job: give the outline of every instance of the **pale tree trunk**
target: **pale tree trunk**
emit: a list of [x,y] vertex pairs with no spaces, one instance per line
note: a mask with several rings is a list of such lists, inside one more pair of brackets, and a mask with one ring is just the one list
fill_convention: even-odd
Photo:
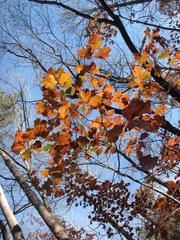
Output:
[[5,225],[1,219],[0,220],[0,229],[2,237],[3,240],[9,240],[10,239],[9,236],[7,229]]
[[23,176],[21,175],[16,167],[13,162],[13,158],[5,151],[2,149],[0,149],[0,154],[2,158],[3,158],[6,165],[17,181],[27,197],[32,205],[34,206],[53,234],[58,240],[70,240],[70,238],[68,237],[66,229],[64,227],[56,217],[51,213],[50,213],[44,205],[39,199],[35,193],[34,193],[26,182]]
[[0,207],[6,219],[9,226],[11,232],[14,239],[15,240],[23,240],[24,238],[20,227],[11,209],[5,196],[2,188],[0,184]]

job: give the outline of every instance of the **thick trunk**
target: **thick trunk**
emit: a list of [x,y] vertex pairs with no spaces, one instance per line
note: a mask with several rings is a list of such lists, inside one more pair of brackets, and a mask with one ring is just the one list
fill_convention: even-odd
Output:
[[3,158],[6,165],[13,175],[19,184],[22,189],[29,200],[39,213],[55,237],[59,240],[69,240],[69,238],[65,229],[63,225],[59,222],[57,218],[50,213],[44,205],[39,199],[26,182],[24,178],[19,172],[13,162],[13,158],[6,152],[2,149],[0,149],[0,154],[2,158]]
[[10,239],[9,236],[8,232],[5,225],[1,219],[0,222],[0,230],[2,235],[2,239],[5,240],[9,240]]
[[[14,240],[23,240],[24,238],[20,227],[11,209],[5,196],[2,188],[0,184],[0,207],[6,219],[12,234]],[[1,227],[2,229],[2,225],[1,223]],[[6,237],[5,239],[7,239]]]

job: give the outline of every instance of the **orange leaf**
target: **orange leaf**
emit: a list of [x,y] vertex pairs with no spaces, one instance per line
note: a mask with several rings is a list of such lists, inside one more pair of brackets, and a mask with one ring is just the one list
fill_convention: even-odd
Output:
[[84,70],[84,65],[82,64],[78,64],[76,67],[76,71],[78,74],[81,73],[82,70]]
[[89,102],[88,103],[89,106],[94,107],[95,107],[95,108],[99,106],[100,103],[101,105],[102,101],[102,97],[100,96],[93,96],[95,97],[91,97]]
[[95,57],[98,58],[107,58],[108,57],[111,50],[109,47],[105,46],[104,48],[100,48],[98,53],[97,53]]
[[106,116],[112,116],[114,113],[115,112],[113,108],[112,110],[108,110],[106,113]]
[[99,83],[99,87],[102,87],[104,85],[105,81],[106,80],[102,77],[100,77],[98,83]]
[[40,102],[36,103],[36,112],[39,114],[43,114],[46,109],[46,105],[45,102],[41,101],[38,101]]
[[128,157],[129,155],[133,150],[133,145],[131,144],[126,148],[126,153]]
[[58,83],[57,82],[55,78],[52,74],[48,74],[43,78],[42,83],[42,84],[45,88],[49,88],[52,89],[56,87],[54,86]]
[[88,43],[88,47],[92,48],[91,49],[91,52],[93,52],[101,46],[102,37],[97,35],[93,35],[89,40]]
[[79,49],[77,53],[79,57],[83,59],[86,58],[86,57],[88,53],[88,52],[86,48],[83,48]]
[[158,106],[158,109],[157,107],[154,113],[154,115],[164,115],[166,111],[167,107],[163,104],[162,104]]
[[180,50],[178,50],[177,52],[176,50],[175,57],[178,61],[179,59],[180,61]]
[[62,182],[62,179],[60,178],[54,178],[54,184],[57,185]]
[[139,66],[135,66],[134,69],[133,73],[135,78],[135,81],[141,90],[143,88],[142,81],[142,76],[143,72],[141,67]]
[[68,88],[72,86],[72,82],[71,75],[68,73],[63,71],[65,70],[61,69],[60,70],[60,74],[58,80],[58,84],[59,82],[60,86],[67,88]]
[[49,170],[47,169],[45,169],[41,171],[41,176],[46,177],[48,176],[49,172]]
[[172,181],[166,181],[166,183],[167,187],[176,189],[180,189],[180,184],[176,183]]
[[88,90],[84,90],[86,91],[80,91],[79,94],[80,97],[83,102],[86,103],[88,102],[91,96],[91,92]]
[[89,67],[90,69],[90,73],[93,74],[98,74],[99,73],[99,69],[95,63],[93,62],[92,62]]

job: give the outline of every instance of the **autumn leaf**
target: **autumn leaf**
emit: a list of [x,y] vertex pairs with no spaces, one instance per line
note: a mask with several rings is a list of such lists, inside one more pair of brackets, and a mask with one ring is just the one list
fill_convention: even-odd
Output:
[[40,101],[37,103],[36,104],[36,112],[39,114],[43,114],[44,113],[46,109],[46,105],[44,101],[40,100],[42,101]]
[[100,96],[95,96],[91,97],[88,103],[89,106],[97,108],[95,107],[98,107],[102,102],[102,97]]
[[142,88],[143,90],[142,77],[143,72],[141,67],[139,66],[135,66],[133,72],[135,79],[135,81],[141,90]]
[[42,85],[46,88],[50,88],[51,89],[55,88],[56,83],[57,85],[57,80],[55,78],[52,74],[48,74],[43,78],[42,83]]
[[133,119],[134,117],[138,116],[142,116],[142,114],[147,113],[151,113],[151,105],[149,101],[144,102],[144,101],[137,99],[133,99],[125,109],[123,109],[123,114],[127,119],[129,121]]
[[139,60],[139,63],[144,64],[146,63],[149,57],[149,53],[146,52],[148,51],[143,50],[141,54],[141,56]]
[[23,143],[21,142],[17,142],[15,141],[12,146],[11,148],[14,153],[19,154],[25,147]]
[[164,115],[167,109],[167,107],[163,104],[159,105],[155,110],[154,115]]
[[49,172],[49,170],[47,169],[45,169],[41,171],[41,176],[46,177],[48,176]]
[[104,85],[105,81],[106,80],[102,77],[100,77],[98,83],[100,88],[101,87]]
[[167,206],[167,202],[166,198],[162,197],[160,197],[156,200],[155,204],[155,208],[162,209],[166,208]]
[[104,48],[100,48],[99,51],[95,56],[97,58],[107,58],[108,57],[111,50],[109,47],[105,46]]
[[92,62],[89,67],[91,75],[92,74],[98,74],[99,73],[99,69],[95,63],[93,62]]
[[88,43],[88,47],[92,48],[91,49],[91,52],[93,52],[97,49],[100,48],[102,39],[102,37],[98,35],[94,35],[89,39]]
[[61,120],[62,119],[63,119],[67,116],[68,112],[68,107],[66,106],[62,106],[61,108],[60,106],[59,112]]
[[179,189],[180,189],[180,184],[176,183],[172,181],[166,181],[166,183],[165,183],[168,188]]
[[123,131],[124,125],[115,125],[111,130],[107,131],[106,137],[107,137],[108,142],[112,143],[117,141],[120,135]]
[[86,48],[80,48],[77,53],[79,57],[83,59],[87,57],[88,52]]
[[71,87],[72,86],[72,82],[71,75],[69,73],[65,72],[64,71],[63,69],[61,72],[60,70],[60,75],[58,79],[58,84],[59,82],[60,86],[67,88]]
[[56,178],[58,177],[54,178],[54,180],[53,180],[55,185],[57,185],[61,183],[62,182],[62,178]]
[[88,90],[83,90],[79,92],[79,95],[81,99],[84,103],[87,103],[89,100],[91,96],[91,92]]
[[178,61],[179,59],[180,61],[180,50],[178,50],[177,52],[176,50],[175,57]]
[[125,151],[127,156],[129,156],[130,152],[131,154],[134,148],[132,144],[129,144],[127,148],[126,147],[126,151]]
[[25,160],[29,160],[31,156],[31,155],[29,151],[23,151],[25,152],[21,153],[21,157]]
[[76,71],[79,75],[81,72],[82,71],[83,71],[85,66],[82,64],[78,64],[76,67]]
[[164,59],[169,57],[170,53],[170,51],[171,50],[167,49],[163,51],[162,51],[158,58],[160,59]]
[[140,157],[139,160],[141,166],[143,170],[148,170],[152,169],[156,166],[158,159],[158,157],[154,156],[156,157],[152,157],[151,155],[145,155],[147,156]]

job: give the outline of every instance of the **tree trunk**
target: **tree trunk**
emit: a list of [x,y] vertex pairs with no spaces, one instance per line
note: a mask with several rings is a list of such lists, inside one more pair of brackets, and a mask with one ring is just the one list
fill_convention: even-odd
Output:
[[2,239],[5,240],[9,240],[10,239],[9,236],[8,232],[5,225],[1,219],[0,220],[0,228],[2,236]]
[[34,206],[51,231],[56,238],[56,239],[61,240],[70,240],[70,239],[67,234],[67,232],[63,225],[61,224],[57,218],[50,213],[44,205],[39,199],[26,182],[23,176],[21,175],[12,161],[13,161],[13,159],[7,152],[2,149],[0,149],[0,154],[2,158],[3,158],[6,165],[13,175],[17,181],[32,205]]
[[[24,238],[23,234],[22,233],[21,229],[12,211],[5,196],[2,188],[0,184],[0,206],[4,215],[6,219],[12,234],[14,240],[23,240]],[[2,225],[1,223],[1,227],[2,229]],[[5,239],[7,239],[6,237]]]

